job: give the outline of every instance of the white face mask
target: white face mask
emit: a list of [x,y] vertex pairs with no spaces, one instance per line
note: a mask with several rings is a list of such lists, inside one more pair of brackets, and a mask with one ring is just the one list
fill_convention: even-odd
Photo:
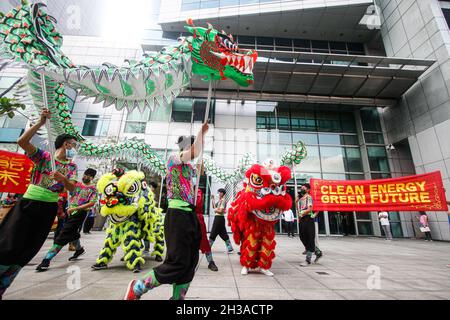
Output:
[[75,149],[71,148],[73,149],[66,149],[66,158],[71,159],[73,159],[76,154],[76,153]]

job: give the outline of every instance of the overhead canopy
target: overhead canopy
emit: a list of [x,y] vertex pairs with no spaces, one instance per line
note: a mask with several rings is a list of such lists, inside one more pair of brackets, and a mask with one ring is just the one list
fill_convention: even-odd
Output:
[[[368,56],[270,51],[258,51],[259,57],[253,70],[255,78],[254,84],[246,88],[238,87],[232,80],[219,81],[215,86],[215,97],[224,99],[291,101],[316,101],[368,105],[386,106],[395,104],[397,99],[403,95],[434,62],[433,60],[426,60]],[[192,77],[190,88],[181,95],[185,96],[206,96],[208,83],[196,77]]]

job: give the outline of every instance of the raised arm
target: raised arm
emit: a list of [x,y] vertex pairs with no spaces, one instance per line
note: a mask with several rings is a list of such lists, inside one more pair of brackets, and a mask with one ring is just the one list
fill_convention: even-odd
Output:
[[208,131],[209,127],[208,123],[204,123],[198,133],[194,142],[190,148],[182,152],[180,157],[182,162],[186,162],[194,159],[199,156],[204,146],[204,137]]
[[44,108],[41,113],[40,118],[40,120],[34,125],[30,128],[25,131],[19,138],[17,141],[17,143],[26,153],[27,154],[31,155],[32,154],[36,151],[36,147],[30,142],[32,138],[43,125],[45,124],[46,120],[50,118],[50,114],[49,110]]

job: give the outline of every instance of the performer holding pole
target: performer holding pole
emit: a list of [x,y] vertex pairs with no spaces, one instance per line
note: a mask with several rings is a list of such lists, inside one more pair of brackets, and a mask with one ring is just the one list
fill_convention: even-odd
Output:
[[193,160],[202,154],[204,137],[210,127],[205,121],[196,136],[182,136],[178,138],[179,153],[170,155],[167,164],[167,174],[166,179],[169,204],[164,223],[164,231],[167,251],[164,263],[151,270],[142,280],[133,280],[129,283],[124,300],[137,300],[148,291],[162,284],[173,284],[172,300],[183,300],[194,276],[199,259],[199,253],[201,237],[201,232],[198,220],[195,213],[196,193],[194,188],[195,182],[195,177],[199,178],[194,168],[189,162]]
[[40,149],[31,144],[30,140],[45,123],[50,116],[49,110],[44,108],[41,113],[40,121],[24,132],[17,142],[20,147],[25,150],[28,157],[35,163],[29,187],[23,197],[12,209],[0,226],[0,298],[13,281],[19,272],[39,251],[46,239],[56,216],[58,195],[65,189],[73,192],[77,178],[77,166],[67,158],[76,146],[76,138],[68,134],[59,135],[55,141],[55,170],[52,170],[51,160],[53,156],[48,152]]

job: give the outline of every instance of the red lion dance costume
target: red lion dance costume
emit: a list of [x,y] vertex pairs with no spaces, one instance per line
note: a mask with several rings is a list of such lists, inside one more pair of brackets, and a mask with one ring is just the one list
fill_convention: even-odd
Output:
[[231,227],[236,244],[241,245],[241,253],[240,262],[243,267],[241,274],[246,275],[250,269],[260,268],[260,272],[269,276],[274,276],[270,269],[275,255],[274,250],[276,245],[274,225],[278,220],[282,212],[291,208],[292,204],[292,200],[290,196],[286,191],[286,183],[291,177],[291,170],[285,166],[275,167],[272,162],[267,165],[254,164],[245,174],[244,187],[236,196],[228,213],[228,220]]

